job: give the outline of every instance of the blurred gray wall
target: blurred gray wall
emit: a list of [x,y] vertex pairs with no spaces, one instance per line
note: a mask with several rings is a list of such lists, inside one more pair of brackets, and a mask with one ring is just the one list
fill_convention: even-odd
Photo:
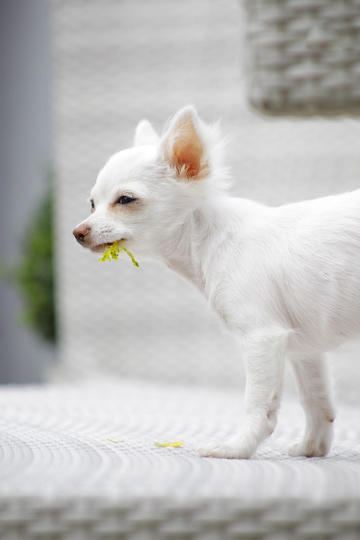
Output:
[[[1,244],[0,259],[9,262],[16,260],[21,253],[21,240],[32,213],[43,194],[46,187],[47,168],[51,165],[52,147],[51,102],[51,58],[49,12],[49,6],[47,0],[8,0],[0,3],[0,71],[1,83],[0,106],[1,133],[0,144],[0,216]],[[43,368],[53,353],[28,330],[20,326],[21,302],[15,291],[7,284],[0,280],[0,382],[28,382],[41,380]]]

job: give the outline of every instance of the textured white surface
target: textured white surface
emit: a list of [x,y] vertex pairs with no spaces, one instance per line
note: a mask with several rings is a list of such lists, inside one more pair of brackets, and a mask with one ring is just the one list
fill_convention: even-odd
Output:
[[[18,388],[2,388],[0,392],[0,498],[26,495],[57,498],[73,496],[121,497],[129,500],[133,497],[173,497],[201,499],[208,497],[244,499],[256,503],[292,499],[310,499],[319,503],[360,498],[360,426],[358,409],[347,405],[339,407],[334,445],[330,455],[323,459],[289,458],[286,450],[300,434],[303,423],[301,408],[292,401],[285,401],[281,411],[279,425],[275,433],[259,450],[253,460],[222,460],[198,457],[195,450],[204,441],[214,438],[222,439],[234,432],[241,423],[241,396],[237,392],[135,382],[131,381],[115,383],[104,381],[79,385]],[[184,440],[184,448],[157,448],[153,442]]]

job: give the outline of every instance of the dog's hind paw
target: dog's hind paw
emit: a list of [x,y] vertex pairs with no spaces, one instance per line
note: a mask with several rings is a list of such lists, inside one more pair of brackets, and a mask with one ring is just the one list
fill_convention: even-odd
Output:
[[323,457],[328,453],[330,445],[324,440],[317,441],[313,439],[307,439],[295,444],[291,447],[288,452],[290,456],[295,457],[303,456],[308,457]]

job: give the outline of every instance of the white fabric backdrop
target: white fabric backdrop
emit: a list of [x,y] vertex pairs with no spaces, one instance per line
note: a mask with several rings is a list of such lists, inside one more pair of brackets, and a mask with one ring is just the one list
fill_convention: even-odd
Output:
[[[243,384],[241,362],[231,337],[223,333],[218,322],[196,290],[167,269],[148,262],[136,270],[128,260],[100,265],[96,257],[78,246],[71,235],[72,228],[88,214],[87,196],[99,169],[110,154],[132,143],[133,130],[138,120],[147,116],[159,130],[164,121],[184,104],[193,103],[206,121],[215,121],[221,116],[224,134],[229,137],[228,158],[234,174],[233,194],[276,204],[359,188],[360,155],[358,149],[360,121],[352,119],[268,119],[257,115],[246,106],[242,62],[244,17],[237,0],[214,2],[207,0],[174,2],[155,0],[150,2],[105,0],[97,2],[55,0],[53,4],[55,79],[57,210],[57,265],[61,363],[52,375],[54,379],[83,377],[100,371],[127,376],[218,384]],[[339,352],[352,379],[360,383],[356,361],[358,346]],[[349,398],[353,386],[340,382],[339,391]],[[336,364],[342,380],[347,381],[340,361]]]

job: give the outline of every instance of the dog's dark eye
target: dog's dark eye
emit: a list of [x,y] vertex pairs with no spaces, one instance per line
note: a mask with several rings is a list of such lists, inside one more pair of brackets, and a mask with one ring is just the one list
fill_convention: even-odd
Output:
[[94,211],[95,209],[95,204],[93,199],[91,199],[90,202],[91,207],[91,211]]
[[123,205],[128,204],[136,200],[136,198],[123,195],[123,196],[120,197],[117,202],[118,204],[122,204]]

